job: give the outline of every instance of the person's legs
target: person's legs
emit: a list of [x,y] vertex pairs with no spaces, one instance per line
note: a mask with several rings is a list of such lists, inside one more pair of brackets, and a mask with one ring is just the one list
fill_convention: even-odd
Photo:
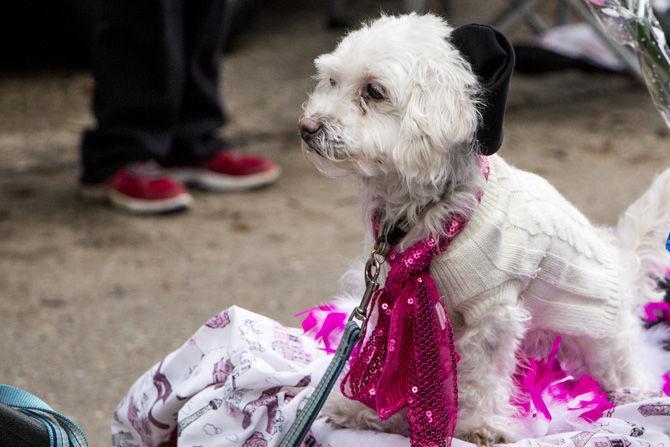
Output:
[[217,135],[218,130],[224,125],[226,120],[219,92],[219,83],[223,41],[226,32],[225,21],[226,0],[189,0],[184,2],[184,18],[183,22],[185,63],[184,68],[184,93],[169,161],[178,164],[187,164],[208,159],[225,145]]
[[280,174],[280,168],[269,159],[250,155],[242,156],[225,149],[231,149],[218,135],[219,128],[225,124],[225,116],[219,93],[219,78],[222,53],[221,48],[227,31],[226,0],[190,0],[185,4],[184,24],[186,64],[185,69],[185,88],[179,120],[169,158],[164,161],[167,165],[181,166],[170,171],[179,180],[210,190],[221,191],[245,190],[274,182]]
[[80,194],[83,198],[109,201],[116,206],[134,213],[160,213],[186,209],[192,201],[190,194],[179,182],[165,174],[158,165],[144,162],[165,158],[169,151],[175,126],[179,117],[185,82],[184,69],[183,0],[103,0],[103,14],[98,35],[93,50],[95,89],[93,109],[97,122],[97,127],[84,133],[81,146],[82,170]]
[[103,18],[93,51],[95,86],[93,110],[97,120],[97,127],[84,133],[82,144],[82,183],[91,184],[103,182],[116,171],[133,161],[164,158],[169,151],[174,127],[179,117],[184,90],[185,64],[183,26],[183,14],[184,0],[103,0]]

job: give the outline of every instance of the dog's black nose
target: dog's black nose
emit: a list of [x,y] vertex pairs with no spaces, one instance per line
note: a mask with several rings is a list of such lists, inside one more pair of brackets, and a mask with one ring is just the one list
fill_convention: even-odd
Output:
[[321,121],[314,117],[302,117],[299,123],[301,135],[303,139],[307,139],[315,134],[321,130],[322,125]]

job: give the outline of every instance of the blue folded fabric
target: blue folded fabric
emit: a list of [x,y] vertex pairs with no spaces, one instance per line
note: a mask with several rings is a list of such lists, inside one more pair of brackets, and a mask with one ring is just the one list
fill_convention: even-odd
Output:
[[26,415],[36,419],[45,426],[49,434],[49,447],[88,447],[88,443],[84,432],[73,422],[68,418],[54,410],[43,401],[27,391],[8,385],[0,384],[0,403],[4,404],[17,410]]

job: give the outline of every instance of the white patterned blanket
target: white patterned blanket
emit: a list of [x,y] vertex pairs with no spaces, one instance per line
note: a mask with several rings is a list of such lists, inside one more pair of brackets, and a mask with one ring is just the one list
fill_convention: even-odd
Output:
[[[300,329],[285,327],[270,319],[238,307],[231,307],[209,320],[180,348],[170,354],[144,374],[134,383],[115,411],[112,426],[112,446],[117,447],[199,446],[204,447],[263,447],[277,445],[295,417],[296,413],[318,382],[330,359],[311,337],[303,336]],[[629,391],[618,396],[617,407],[588,429],[519,441],[513,445],[521,447],[561,446],[570,447],[670,447],[670,398],[647,396],[643,399]],[[395,435],[362,431],[334,429],[322,420],[317,420],[305,445],[340,447],[362,445],[369,447],[408,447],[408,439]],[[454,439],[453,447],[472,446]]]

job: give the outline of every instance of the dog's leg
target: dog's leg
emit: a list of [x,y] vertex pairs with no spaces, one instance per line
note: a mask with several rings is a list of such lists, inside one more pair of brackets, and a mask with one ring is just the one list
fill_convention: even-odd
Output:
[[513,392],[513,376],[517,363],[516,354],[524,334],[528,314],[523,308],[515,304],[500,304],[489,307],[478,319],[466,320],[457,340],[457,347],[461,357],[458,367],[459,395],[459,415],[456,432],[457,437],[481,446],[486,446],[496,443],[513,441],[518,435],[518,426],[514,418],[514,407],[509,403]]
[[360,429],[379,431],[398,434],[405,436],[409,436],[409,430],[405,410],[401,411],[384,421],[380,420],[375,411],[360,402],[348,399],[341,394],[339,387],[335,387],[328,398],[321,414],[326,417],[328,422],[336,427]]

